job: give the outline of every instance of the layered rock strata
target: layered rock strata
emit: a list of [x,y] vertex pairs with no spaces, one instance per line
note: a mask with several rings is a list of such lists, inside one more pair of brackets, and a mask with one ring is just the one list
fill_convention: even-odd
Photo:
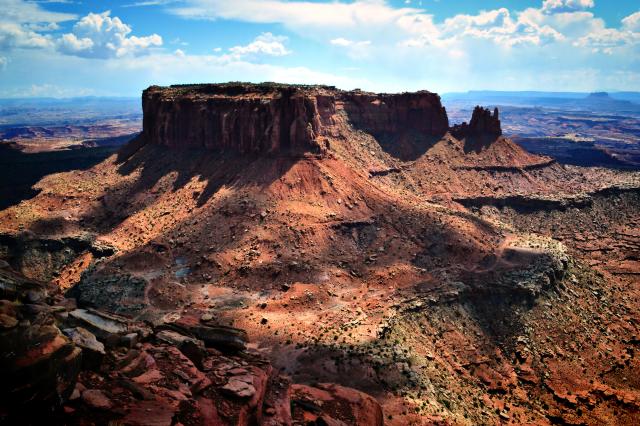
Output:
[[438,95],[427,91],[398,94],[374,94],[357,90],[348,92],[325,86],[301,86],[266,84],[232,84],[164,87],[153,86],[143,91],[143,137],[145,142],[177,148],[202,148],[239,153],[286,153],[319,152],[326,148],[326,136],[339,134],[338,123],[344,123],[343,117],[355,128],[374,134],[411,131],[441,137],[448,129],[448,117]]

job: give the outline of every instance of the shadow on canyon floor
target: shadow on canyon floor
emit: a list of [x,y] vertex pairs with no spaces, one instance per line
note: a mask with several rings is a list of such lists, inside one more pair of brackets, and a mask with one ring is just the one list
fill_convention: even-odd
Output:
[[114,153],[119,147],[100,147],[37,153],[25,153],[7,146],[0,146],[0,211],[37,195],[39,192],[31,187],[48,174],[79,170],[86,170],[99,163]]
[[444,135],[436,136],[430,136],[414,132],[407,131],[400,134],[380,133],[373,135],[383,150],[390,155],[395,158],[402,161],[414,161],[422,156],[441,140]]

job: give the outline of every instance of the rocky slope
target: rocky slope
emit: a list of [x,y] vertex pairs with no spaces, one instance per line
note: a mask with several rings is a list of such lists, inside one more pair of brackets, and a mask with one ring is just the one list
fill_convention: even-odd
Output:
[[[326,424],[383,425],[382,409],[373,398],[361,392],[333,384],[318,384],[311,386],[296,384],[273,369],[264,356],[247,348],[246,334],[237,329],[176,321],[156,327],[94,310],[77,309],[74,300],[50,296],[43,285],[11,272],[6,266],[0,268],[0,287],[2,291],[0,302],[0,348],[3,354],[0,417],[1,424],[40,424],[44,421],[50,424],[107,424],[114,421],[129,425],[195,424],[212,425],[231,424],[290,425],[294,421],[314,421]],[[66,401],[65,410],[59,411],[60,401]]]
[[[178,353],[185,337],[200,340],[194,329],[229,327],[244,330],[250,343],[235,362],[267,371],[246,356],[260,356],[273,370],[291,394],[291,423],[322,422],[318,416],[350,424],[413,424],[581,424],[634,424],[639,408],[637,345],[638,321],[637,241],[632,229],[640,214],[633,200],[640,185],[639,174],[563,166],[527,152],[499,133],[499,116],[478,108],[467,127],[451,129],[437,94],[378,95],[319,87],[230,84],[147,89],[144,95],[145,133],[117,155],[89,170],[48,176],[38,183],[39,196],[0,213],[0,255],[15,271],[41,281],[76,301],[80,310],[114,316],[150,332],[140,335],[140,347],[117,349],[102,362],[98,378],[80,372],[82,386],[101,392],[111,403],[108,419],[122,421],[142,411],[131,398],[173,409],[158,424],[207,424],[201,415],[222,410],[211,405],[224,404],[236,424],[271,421],[269,416],[287,415],[286,404],[253,404],[251,396],[215,393],[233,380],[219,370],[220,354],[207,350],[206,363],[193,362],[195,375],[203,374],[217,385],[204,391],[183,378],[191,396],[172,380],[146,381],[148,376],[169,378],[163,359],[178,360],[161,332],[173,331]],[[614,274],[592,262],[568,235],[581,233],[587,223],[600,231],[584,241],[626,235],[615,251],[601,250],[598,255],[622,267]],[[91,416],[91,404],[82,398],[62,404],[76,423]],[[155,362],[131,374],[121,371],[128,361],[149,355]],[[617,199],[618,217],[610,227],[600,226],[608,201]],[[113,378],[142,376],[138,398]],[[241,394],[249,383],[245,377],[231,385]],[[537,231],[542,222],[550,231]]]

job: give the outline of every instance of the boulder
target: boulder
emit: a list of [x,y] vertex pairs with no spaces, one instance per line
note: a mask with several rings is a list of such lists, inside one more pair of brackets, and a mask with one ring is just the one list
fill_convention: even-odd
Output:
[[384,422],[382,407],[374,398],[360,391],[335,384],[322,383],[313,387],[305,385],[295,384],[291,386],[293,408],[292,415],[295,422],[305,422],[314,421],[318,424],[326,424],[362,426],[382,426]]
[[200,340],[191,337],[185,336],[175,331],[169,330],[162,330],[156,334],[156,339],[175,346],[200,369],[202,369],[202,362],[206,353],[204,343]]
[[35,416],[40,412],[44,413],[56,407],[70,396],[81,367],[82,351],[78,348],[54,326],[49,324],[32,323],[25,319],[18,321],[18,317],[7,316],[6,324],[18,323],[9,329],[0,329],[0,352],[3,358],[0,367],[0,423],[6,420],[8,424],[15,423],[13,419]]
[[99,342],[94,334],[81,327],[64,329],[63,333],[74,342],[76,346],[80,347],[83,351],[83,367],[89,369],[97,369],[100,365],[105,354],[105,348],[103,343]]
[[241,398],[250,398],[256,394],[256,390],[253,384],[253,377],[250,375],[241,375],[237,376],[234,376],[230,378],[226,385],[222,386],[222,390],[231,395]]
[[219,349],[223,351],[234,352],[245,350],[248,340],[247,333],[243,330],[231,327],[223,326],[213,326],[196,325],[189,327],[189,331],[199,339],[203,341],[205,346]]
[[107,344],[107,346],[114,346],[118,344],[121,336],[128,334],[129,329],[127,323],[115,317],[95,311],[91,311],[84,309],[77,309],[69,312],[69,318],[71,322],[83,327],[90,331],[99,339]]
[[[262,424],[264,404],[269,374],[271,373],[271,367],[267,365],[263,368],[253,365],[239,367],[240,363],[236,361],[229,364],[223,362],[216,367],[216,375],[224,377],[219,386],[208,388],[202,395],[213,402],[208,411],[214,411],[222,420],[221,424],[242,425]],[[227,362],[231,361],[226,357]]]

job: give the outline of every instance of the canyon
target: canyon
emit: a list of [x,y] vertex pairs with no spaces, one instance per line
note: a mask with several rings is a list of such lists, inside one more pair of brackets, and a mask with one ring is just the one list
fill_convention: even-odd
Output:
[[452,125],[437,93],[378,94],[323,86],[228,83],[150,87],[142,93],[143,131],[107,159],[84,169],[46,175],[32,187],[38,194],[0,211],[0,346],[6,355],[1,372],[7,379],[0,408],[0,421],[30,423],[42,412],[59,424],[214,424],[259,425],[636,424],[640,411],[640,365],[636,354],[640,343],[640,172],[568,165],[528,152],[502,133],[503,113],[477,106],[466,124]]

